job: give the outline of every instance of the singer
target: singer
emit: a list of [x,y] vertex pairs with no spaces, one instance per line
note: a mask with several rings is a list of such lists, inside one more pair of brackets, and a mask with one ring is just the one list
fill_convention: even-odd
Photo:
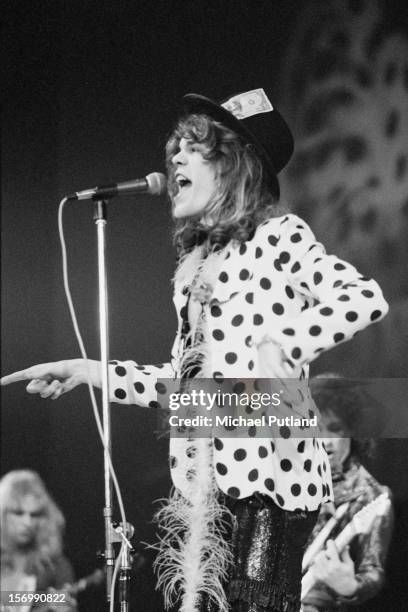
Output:
[[[353,266],[326,252],[306,223],[279,203],[278,173],[288,162],[294,149],[291,131],[263,88],[235,95],[221,104],[198,94],[184,95],[180,118],[167,144],[168,189],[175,223],[175,242],[179,256],[174,281],[174,299],[178,316],[178,329],[170,362],[160,366],[139,365],[132,361],[110,362],[111,401],[156,407],[163,389],[157,378],[258,379],[302,379],[308,376],[308,366],[321,352],[330,349],[386,314],[388,307],[376,282],[361,275]],[[167,608],[177,600],[182,612],[294,612],[300,609],[300,585],[302,554],[322,503],[332,499],[330,468],[325,451],[319,440],[294,438],[288,428],[281,428],[281,437],[266,439],[249,434],[246,438],[172,439],[170,443],[171,475],[176,489],[157,517],[165,528],[157,560],[160,586],[164,589]],[[26,391],[55,399],[86,380],[86,368],[81,358],[40,365],[3,377],[2,384],[30,379]],[[101,385],[98,362],[90,361],[92,384]],[[302,407],[306,416],[313,416],[314,404],[309,394]],[[224,526],[226,517],[230,516],[231,532]]]

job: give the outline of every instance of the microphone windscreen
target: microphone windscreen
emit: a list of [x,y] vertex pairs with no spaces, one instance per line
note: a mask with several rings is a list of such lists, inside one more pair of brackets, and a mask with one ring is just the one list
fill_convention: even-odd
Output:
[[149,193],[153,195],[160,195],[166,192],[167,182],[166,176],[162,173],[157,172],[153,172],[146,176],[146,180],[149,186]]

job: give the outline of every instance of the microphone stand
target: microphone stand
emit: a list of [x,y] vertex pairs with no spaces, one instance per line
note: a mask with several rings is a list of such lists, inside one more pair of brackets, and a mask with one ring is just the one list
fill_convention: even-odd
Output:
[[[105,550],[104,555],[106,567],[106,600],[110,603],[113,571],[115,560],[115,554],[112,542],[117,540],[114,535],[112,524],[113,509],[112,504],[112,484],[109,461],[111,454],[111,419],[110,414],[108,369],[109,351],[108,303],[106,264],[106,239],[107,205],[105,200],[94,201],[94,219],[97,229],[98,273],[99,299],[99,324],[102,392],[102,416],[104,439],[104,471],[105,505],[103,512],[105,532]],[[129,551],[130,544],[126,538],[127,530],[124,537],[126,541],[125,551],[121,556],[120,581],[120,612],[128,612],[128,605],[131,562]]]
[[103,511],[105,531],[105,550],[104,555],[106,567],[106,591],[107,601],[110,601],[111,586],[114,562],[114,552],[111,534],[112,510],[112,488],[109,465],[109,456],[111,452],[111,426],[109,396],[108,364],[109,348],[108,311],[107,281],[106,270],[106,238],[107,208],[106,202],[102,200],[94,202],[94,218],[97,229],[98,269],[99,309],[100,360],[101,364],[102,399],[102,417],[104,437],[104,478],[105,506]]

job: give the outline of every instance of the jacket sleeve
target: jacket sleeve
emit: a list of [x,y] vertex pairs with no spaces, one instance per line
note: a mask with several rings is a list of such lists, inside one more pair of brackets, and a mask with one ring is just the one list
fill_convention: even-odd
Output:
[[377,283],[372,279],[364,277],[351,265],[333,255],[328,255],[321,243],[317,242],[313,233],[306,223],[295,215],[287,215],[281,223],[281,231],[278,244],[279,254],[274,264],[286,274],[289,285],[314,304],[310,307],[305,307],[299,316],[288,318],[274,332],[274,337],[279,343],[286,357],[292,361],[294,365],[302,365],[315,359],[321,352],[349,339],[373,322],[381,320],[388,311],[388,306]]
[[109,375],[110,401],[125,404],[135,404],[142,407],[160,407],[160,397],[165,395],[167,391],[165,379],[170,379],[174,378],[174,371],[171,363],[152,365],[139,365],[133,361],[115,361],[109,361]]

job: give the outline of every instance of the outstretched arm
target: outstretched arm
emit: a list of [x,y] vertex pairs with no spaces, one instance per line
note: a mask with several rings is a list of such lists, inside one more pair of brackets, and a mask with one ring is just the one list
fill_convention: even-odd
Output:
[[0,379],[0,385],[6,385],[21,381],[29,381],[26,388],[27,392],[33,394],[38,393],[41,397],[55,399],[61,395],[70,391],[79,385],[87,382],[88,375],[93,386],[97,387],[101,387],[100,365],[98,361],[79,358],[77,359],[65,360],[54,362],[39,364],[20,371],[15,372]]
[[[28,393],[38,394],[43,398],[56,399],[81,384],[87,383],[88,378],[94,387],[101,387],[100,361],[79,358],[68,360],[39,364],[3,377],[0,381],[1,386],[21,381],[29,381],[26,389]],[[133,361],[110,361],[109,366],[110,400],[118,403],[138,405],[144,407],[159,407],[158,396],[166,393],[166,388],[161,379],[174,378],[174,371],[170,363],[144,366],[140,365]]]

